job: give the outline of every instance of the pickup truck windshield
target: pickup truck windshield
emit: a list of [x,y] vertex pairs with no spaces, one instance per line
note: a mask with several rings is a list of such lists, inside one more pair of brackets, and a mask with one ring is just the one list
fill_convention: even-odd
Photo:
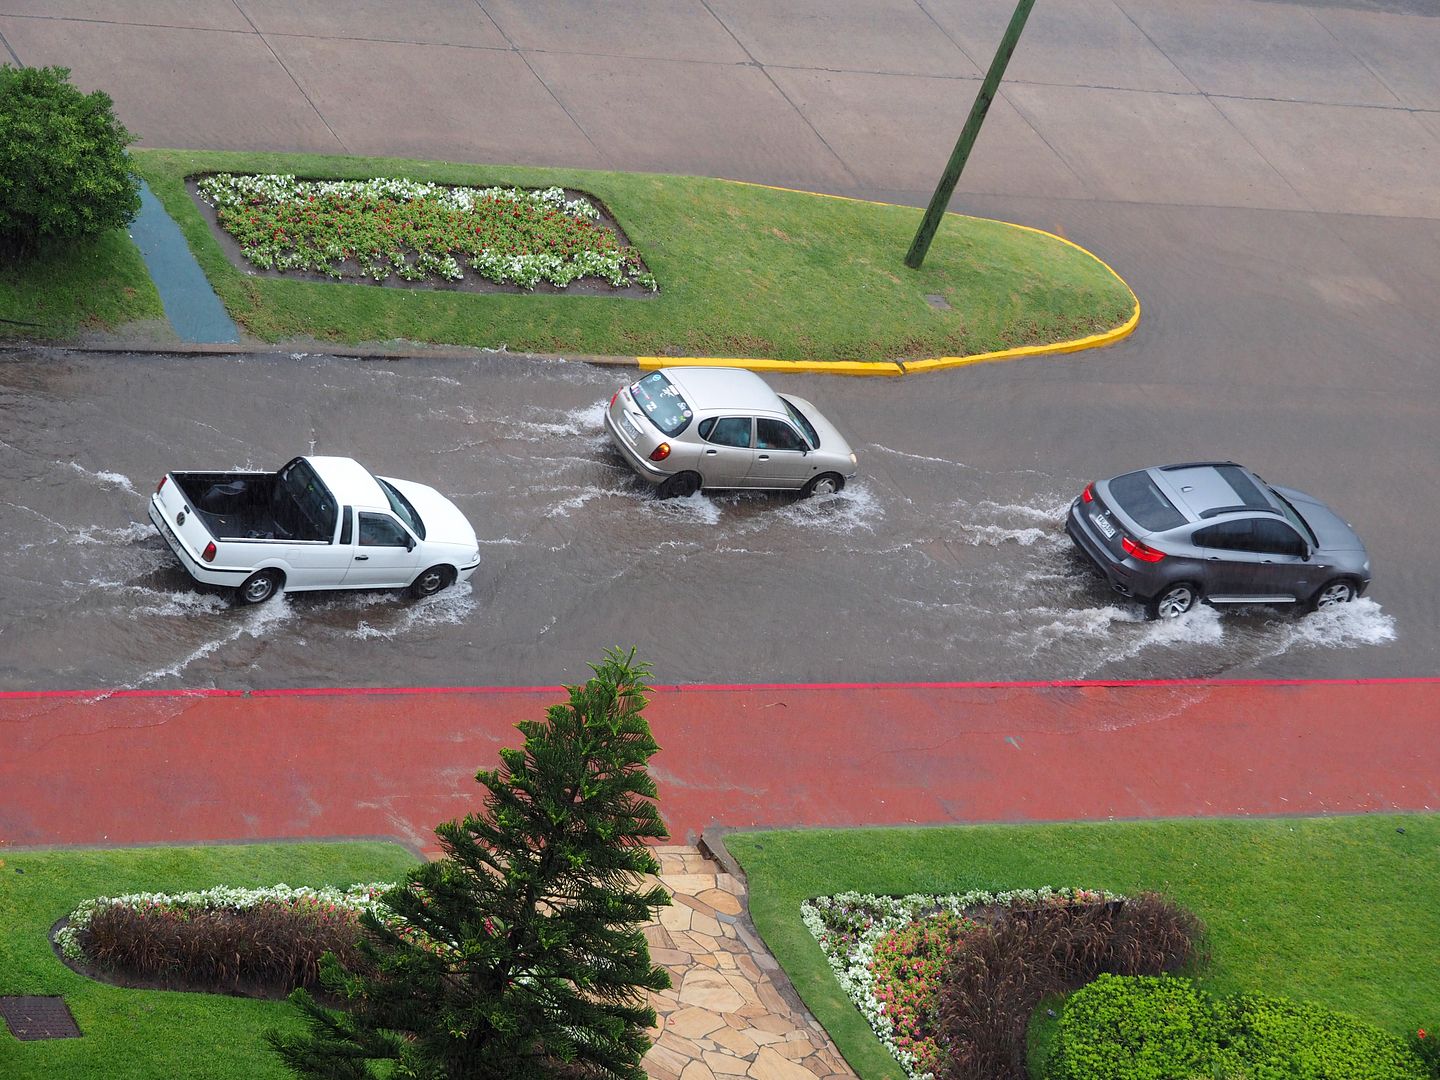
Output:
[[423,540],[427,537],[423,521],[412,505],[399,490],[383,479],[376,477],[377,481],[386,495],[392,511],[407,524],[419,539]]

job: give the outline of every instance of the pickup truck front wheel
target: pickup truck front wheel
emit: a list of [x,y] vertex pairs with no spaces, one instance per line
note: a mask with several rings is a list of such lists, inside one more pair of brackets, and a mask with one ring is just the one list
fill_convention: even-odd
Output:
[[269,569],[258,571],[247,578],[236,591],[236,597],[240,603],[250,605],[262,603],[272,598],[280,589],[284,581],[284,576],[278,570]]
[[444,589],[453,582],[455,575],[454,571],[448,566],[434,566],[422,572],[412,583],[410,587],[410,592],[413,597],[420,599],[430,596]]

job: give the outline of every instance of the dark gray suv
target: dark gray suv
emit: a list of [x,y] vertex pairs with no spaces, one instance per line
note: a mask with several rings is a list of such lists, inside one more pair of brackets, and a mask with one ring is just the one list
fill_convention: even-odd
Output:
[[1311,610],[1348,602],[1363,594],[1371,580],[1371,565],[1364,545],[1348,523],[1319,501],[1296,490],[1271,486],[1255,473],[1232,462],[1196,462],[1144,469],[1088,485],[1069,509],[1065,529],[1080,551],[1096,565],[1117,592],[1142,601],[1148,618],[1177,618],[1202,600],[1214,604],[1302,605]]

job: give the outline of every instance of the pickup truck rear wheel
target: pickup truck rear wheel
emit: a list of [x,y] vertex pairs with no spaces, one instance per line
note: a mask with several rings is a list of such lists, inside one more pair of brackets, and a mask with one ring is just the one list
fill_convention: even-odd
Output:
[[268,569],[258,571],[247,578],[236,591],[236,596],[240,603],[249,605],[260,604],[272,598],[280,589],[284,581],[284,575],[277,570]]
[[430,596],[449,586],[454,581],[455,575],[453,568],[441,565],[429,568],[421,573],[412,583],[410,587],[410,592],[413,597],[420,599]]

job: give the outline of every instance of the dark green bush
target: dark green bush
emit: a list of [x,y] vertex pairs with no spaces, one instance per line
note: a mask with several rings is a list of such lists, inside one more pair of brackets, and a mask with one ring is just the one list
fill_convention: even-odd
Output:
[[1246,1080],[1426,1080],[1428,1074],[1421,1060],[1396,1036],[1363,1021],[1318,1004],[1297,1002],[1284,998],[1240,994],[1221,1003],[1218,1012],[1228,1045],[1225,1056],[1244,1066]]
[[68,68],[16,68],[0,65],[0,253],[23,256],[45,247],[98,237],[109,231],[126,226],[140,210],[138,181],[131,175],[124,147],[134,139],[115,117],[111,97],[100,91],[84,94],[68,82]]
[[1238,995],[1215,1001],[1183,979],[1103,975],[1070,996],[1063,1009],[1045,1071],[1047,1080],[1193,1080],[1201,1077],[1222,1080],[1429,1080],[1425,1063],[1401,1039],[1363,1021],[1320,1005],[1254,995]]
[[1209,998],[1184,979],[1168,977],[1102,975],[1070,996],[1062,1013],[1052,1054],[1047,1066],[1049,1080],[1182,1080],[1211,1074],[1210,1065],[1217,1059],[1218,1039],[1215,1007]]

